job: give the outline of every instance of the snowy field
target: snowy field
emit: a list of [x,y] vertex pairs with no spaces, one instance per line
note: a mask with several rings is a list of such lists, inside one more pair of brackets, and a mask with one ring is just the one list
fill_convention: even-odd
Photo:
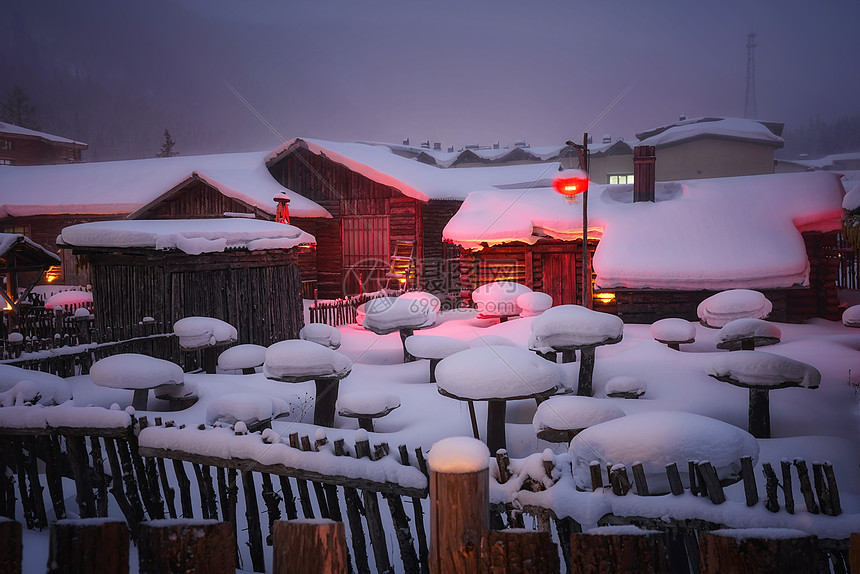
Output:
[[[681,518],[692,515],[738,527],[791,527],[827,537],[841,538],[860,530],[860,330],[839,323],[817,319],[802,325],[775,323],[781,332],[781,343],[760,350],[811,364],[822,374],[819,388],[777,388],[770,393],[772,439],[758,439],[760,453],[755,475],[762,497],[765,489],[760,464],[769,461],[778,471],[780,459],[801,457],[809,461],[831,461],[835,469],[844,513],[839,517],[806,514],[795,478],[797,514],[767,512],[761,503],[751,510],[746,507],[741,483],[726,488],[728,502],[718,506],[692,495],[645,497],[576,492],[571,476],[563,476],[553,488],[540,493],[512,493],[497,485],[491,489],[491,500],[502,501],[521,495],[524,504],[539,503],[571,515],[586,526],[593,525],[604,512]],[[681,345],[679,352],[653,340],[648,325],[625,325],[621,342],[597,348],[593,381],[595,398],[620,408],[627,415],[663,411],[680,411],[707,416],[747,430],[749,391],[708,377],[706,369],[716,357],[729,352],[715,349],[718,330],[696,325],[694,343]],[[401,406],[375,422],[371,441],[428,449],[445,437],[472,435],[467,403],[441,395],[430,379],[428,359],[403,364],[403,349],[398,331],[380,336],[356,325],[340,326],[341,352],[354,362],[350,374],[340,382],[340,396],[359,391],[373,391],[398,396]],[[272,429],[285,438],[291,431],[314,436],[313,415],[314,382],[284,383],[267,380],[258,367],[256,374],[185,374],[185,381],[195,384],[201,400],[193,406],[181,412],[148,411],[137,416],[160,416],[192,427],[207,421],[207,412],[224,395],[240,393],[276,397],[289,405],[290,415],[275,421]],[[415,331],[421,335],[443,335],[480,345],[503,336],[525,350],[536,317],[516,318],[504,323],[476,317],[477,311],[463,309],[440,313],[435,326]],[[538,440],[532,421],[536,408],[534,399],[509,401],[506,430],[508,451],[515,464],[530,465],[551,450],[557,465],[570,460],[567,445]],[[96,386],[87,375],[69,379],[76,406],[119,404],[123,408],[131,404],[133,391]],[[48,539],[47,533],[25,532],[25,572],[43,571]],[[631,377],[647,389],[640,399],[606,398],[607,382],[619,376]],[[338,416],[327,434],[330,441],[343,436],[350,445],[358,428],[357,419]],[[579,363],[562,364],[564,386],[575,389]],[[479,400],[476,404],[479,430],[484,439],[487,403]],[[700,460],[719,455],[703,445]],[[149,408],[167,404],[150,398]],[[483,365],[474,365],[476,375]]]

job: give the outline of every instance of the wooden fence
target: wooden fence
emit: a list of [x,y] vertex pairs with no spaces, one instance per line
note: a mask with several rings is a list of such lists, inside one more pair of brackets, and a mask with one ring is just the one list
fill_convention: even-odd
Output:
[[390,291],[386,290],[363,294],[334,300],[316,301],[309,307],[310,323],[325,323],[332,326],[337,326],[355,323],[357,314],[356,310],[358,306],[374,298],[399,295],[401,291]]
[[839,260],[839,269],[837,281],[838,288],[843,289],[856,290],[860,289],[860,251],[853,248],[843,234],[839,233],[837,236],[837,252]]

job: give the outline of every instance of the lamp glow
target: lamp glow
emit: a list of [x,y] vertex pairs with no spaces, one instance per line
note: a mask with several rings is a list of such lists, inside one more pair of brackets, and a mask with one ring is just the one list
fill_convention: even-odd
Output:
[[553,187],[559,193],[566,196],[573,196],[587,191],[589,184],[588,175],[583,170],[575,169],[560,171],[553,181]]

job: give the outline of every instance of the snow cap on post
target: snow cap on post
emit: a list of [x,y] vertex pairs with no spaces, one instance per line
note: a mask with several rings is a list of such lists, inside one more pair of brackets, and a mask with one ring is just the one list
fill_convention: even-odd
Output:
[[458,474],[476,472],[488,468],[490,455],[489,449],[482,441],[469,437],[448,437],[433,444],[428,454],[428,462],[430,470],[436,472]]

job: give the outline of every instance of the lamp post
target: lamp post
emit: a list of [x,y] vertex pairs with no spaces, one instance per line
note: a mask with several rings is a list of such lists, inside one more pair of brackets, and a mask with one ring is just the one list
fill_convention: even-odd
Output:
[[590,310],[593,306],[588,246],[588,227],[587,210],[588,188],[589,183],[588,176],[588,133],[583,133],[583,144],[578,144],[572,141],[567,141],[566,145],[576,150],[579,161],[580,169],[576,170],[572,169],[562,171],[556,177],[553,184],[556,191],[566,196],[569,202],[577,195],[582,194],[582,227],[583,231],[582,248],[582,305]]

